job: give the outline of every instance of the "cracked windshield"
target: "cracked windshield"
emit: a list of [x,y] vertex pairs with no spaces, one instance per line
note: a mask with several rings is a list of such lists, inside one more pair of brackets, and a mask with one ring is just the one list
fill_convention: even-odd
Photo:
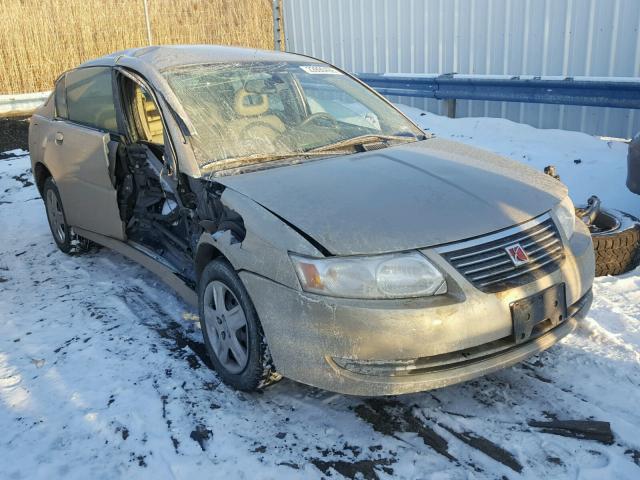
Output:
[[167,70],[163,74],[183,105],[193,126],[192,141],[200,167],[223,168],[289,157],[352,153],[399,143],[425,139],[424,133],[386,102],[354,80],[334,68],[321,64],[255,62],[251,63],[194,65]]

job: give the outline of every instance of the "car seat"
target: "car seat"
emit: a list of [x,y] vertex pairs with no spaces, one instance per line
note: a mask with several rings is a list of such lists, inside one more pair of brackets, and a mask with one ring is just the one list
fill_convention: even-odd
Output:
[[233,105],[237,118],[231,121],[230,128],[232,132],[236,135],[239,141],[263,141],[272,144],[275,139],[285,130],[285,125],[279,117],[273,114],[266,114],[269,109],[269,99],[267,95],[248,92],[245,88],[241,88],[235,93]]
[[137,85],[135,94],[137,107],[143,130],[146,137],[146,140],[152,143],[163,145],[164,141],[163,134],[163,126],[161,116],[153,99],[143,92],[142,88]]

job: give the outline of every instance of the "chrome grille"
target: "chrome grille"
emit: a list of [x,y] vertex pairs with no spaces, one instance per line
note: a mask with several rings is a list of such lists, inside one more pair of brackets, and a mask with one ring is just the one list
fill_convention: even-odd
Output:
[[[505,290],[531,282],[557,269],[564,258],[564,251],[561,238],[551,217],[547,214],[523,225],[473,240],[445,246],[438,250],[451,265],[480,290],[492,293]],[[529,257],[529,262],[518,266],[514,265],[505,249],[519,243]]]

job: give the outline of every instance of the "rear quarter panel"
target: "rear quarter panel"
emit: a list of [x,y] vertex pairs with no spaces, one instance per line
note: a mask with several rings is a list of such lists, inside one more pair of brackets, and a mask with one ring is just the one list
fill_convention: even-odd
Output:
[[37,162],[45,163],[44,151],[46,147],[46,139],[51,128],[51,122],[54,117],[54,102],[52,93],[42,106],[37,109],[31,117],[29,122],[28,145],[31,160],[32,170]]
[[47,127],[48,119],[34,114],[30,119],[28,138],[28,145],[32,166],[39,162],[43,162],[44,140],[47,137],[44,131]]

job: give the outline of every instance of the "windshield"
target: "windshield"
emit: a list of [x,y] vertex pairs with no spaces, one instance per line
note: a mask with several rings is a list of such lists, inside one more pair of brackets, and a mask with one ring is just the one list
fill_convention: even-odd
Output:
[[398,142],[413,141],[424,138],[424,134],[401,114],[362,85],[328,65],[317,63],[266,62],[192,65],[165,70],[163,74],[185,109],[193,126],[192,142],[199,165],[220,166],[244,160],[251,163],[292,156],[296,154],[329,152],[334,144],[342,152],[362,151],[357,148],[376,141],[378,148]]

